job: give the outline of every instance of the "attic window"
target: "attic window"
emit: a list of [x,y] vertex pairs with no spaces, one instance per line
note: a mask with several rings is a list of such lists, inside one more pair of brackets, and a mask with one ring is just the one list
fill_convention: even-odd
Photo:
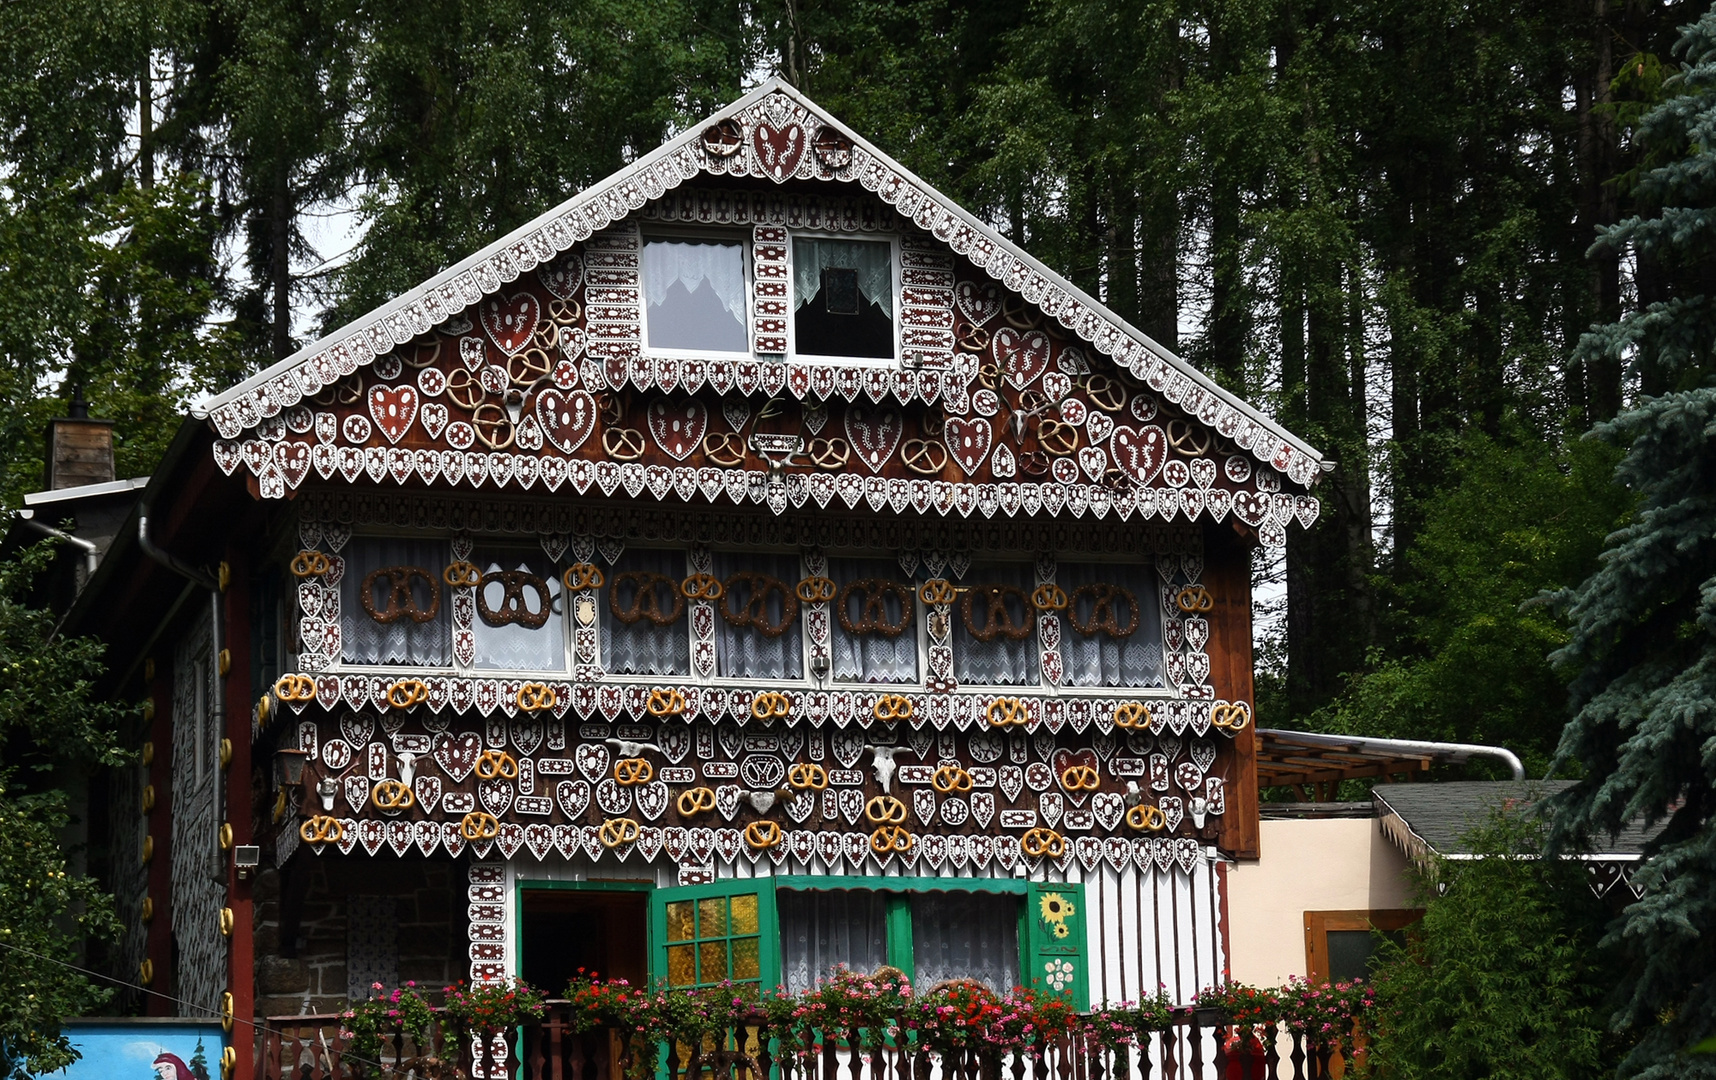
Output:
[[895,356],[893,251],[889,242],[796,237],[793,244],[794,330],[796,352],[800,355],[815,355],[891,359]]
[[736,241],[691,241],[675,239],[647,239],[643,246],[642,269],[649,346],[653,350],[680,350],[702,352],[749,352],[749,341],[746,326],[747,303],[743,245]]

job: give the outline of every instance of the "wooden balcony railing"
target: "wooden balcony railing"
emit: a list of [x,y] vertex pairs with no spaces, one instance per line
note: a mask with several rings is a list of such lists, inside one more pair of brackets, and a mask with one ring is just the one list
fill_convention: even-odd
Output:
[[[699,1048],[671,1044],[658,1063],[658,1074],[682,1080],[850,1080],[1334,1080],[1351,1070],[1333,1045],[1313,1043],[1281,1026],[1262,1042],[1236,1039],[1236,1029],[1205,1010],[1178,1009],[1172,1030],[1151,1034],[1145,1044],[1110,1051],[1077,1035],[1057,1037],[1039,1055],[982,1053],[942,1054],[906,1046],[878,1045],[864,1031],[826,1034],[798,1046],[778,1039],[760,1044],[755,1025],[728,1030],[718,1048],[712,1038]],[[607,1028],[576,1032],[565,1001],[551,1001],[543,1020],[502,1037],[497,1031],[456,1041],[437,1016],[421,1045],[399,1030],[385,1035],[378,1061],[349,1056],[336,1014],[269,1017],[258,1046],[258,1076],[265,1080],[355,1080],[412,1076],[420,1080],[620,1080],[640,1067],[629,1034]]]

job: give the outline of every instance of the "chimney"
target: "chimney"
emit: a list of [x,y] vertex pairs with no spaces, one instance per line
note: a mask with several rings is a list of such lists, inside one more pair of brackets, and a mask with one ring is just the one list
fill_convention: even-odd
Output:
[[48,491],[112,481],[116,479],[111,421],[90,419],[80,386],[76,386],[68,410],[69,416],[50,421],[47,428],[44,485]]

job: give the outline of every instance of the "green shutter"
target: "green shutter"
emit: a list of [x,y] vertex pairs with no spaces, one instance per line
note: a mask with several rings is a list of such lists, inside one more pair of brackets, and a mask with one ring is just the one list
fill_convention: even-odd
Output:
[[736,983],[755,985],[760,993],[778,986],[781,978],[780,939],[773,877],[729,879],[702,885],[655,889],[651,896],[651,980],[687,987],[712,985],[730,978]]
[[1077,1010],[1084,1011],[1089,1007],[1089,983],[1086,953],[1086,924],[1087,914],[1083,884],[1033,883],[1026,895],[1026,909],[1023,913],[1022,949],[1025,963],[1020,980],[1026,986],[1051,993],[1068,994]]

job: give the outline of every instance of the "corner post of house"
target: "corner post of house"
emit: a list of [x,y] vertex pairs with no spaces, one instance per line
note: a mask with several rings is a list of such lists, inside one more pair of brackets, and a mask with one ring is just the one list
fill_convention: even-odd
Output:
[[[256,843],[253,826],[251,680],[250,567],[246,551],[233,547],[227,553],[229,576],[223,599],[224,647],[229,650],[230,664],[225,679],[225,703],[224,732],[232,747],[225,778],[225,820],[231,824],[234,847]],[[229,941],[228,990],[232,994],[234,1023],[229,1042],[238,1051],[230,1080],[252,1080],[255,1070],[254,987],[253,880],[240,877],[229,861],[227,904],[233,914]]]

